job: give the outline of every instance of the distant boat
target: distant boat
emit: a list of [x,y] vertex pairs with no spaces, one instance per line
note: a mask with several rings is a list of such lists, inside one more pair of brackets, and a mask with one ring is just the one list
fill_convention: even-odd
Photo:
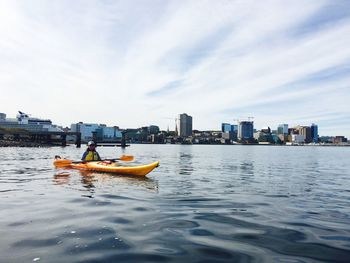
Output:
[[30,114],[25,113],[21,111],[18,111],[18,113],[15,118],[2,118],[0,121],[0,126],[4,128],[21,129],[39,132],[37,131],[50,132],[61,132],[64,130],[57,126],[58,125],[53,125],[51,120],[49,119],[43,119],[32,117],[30,117]]
[[34,124],[41,125],[39,124],[46,125],[52,125],[52,121],[49,119],[43,119],[30,117],[30,114],[27,114],[23,112],[19,111],[18,111],[19,113],[16,117],[19,123],[24,124]]

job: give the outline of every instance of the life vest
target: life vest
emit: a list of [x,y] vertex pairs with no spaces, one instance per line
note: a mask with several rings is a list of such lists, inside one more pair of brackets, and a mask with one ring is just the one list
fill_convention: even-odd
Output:
[[87,151],[87,155],[85,157],[84,161],[95,161],[99,160],[99,157],[96,151]]

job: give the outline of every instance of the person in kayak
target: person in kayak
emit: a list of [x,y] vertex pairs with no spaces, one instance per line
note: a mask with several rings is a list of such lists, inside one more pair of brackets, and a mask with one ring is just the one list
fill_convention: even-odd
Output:
[[82,157],[82,161],[100,161],[101,159],[97,151],[96,150],[96,145],[94,141],[89,141],[87,145],[88,145],[88,147],[86,151],[84,153]]

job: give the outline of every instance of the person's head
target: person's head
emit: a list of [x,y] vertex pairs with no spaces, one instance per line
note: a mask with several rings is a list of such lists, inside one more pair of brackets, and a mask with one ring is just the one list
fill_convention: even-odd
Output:
[[96,145],[94,141],[89,141],[87,145],[89,146],[87,147],[91,150],[94,150],[96,147]]

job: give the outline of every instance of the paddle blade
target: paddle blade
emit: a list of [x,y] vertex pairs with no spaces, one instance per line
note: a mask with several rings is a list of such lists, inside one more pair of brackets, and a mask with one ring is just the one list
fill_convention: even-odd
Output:
[[125,161],[130,161],[134,160],[134,156],[130,155],[123,155],[119,158],[118,159],[118,160]]
[[67,167],[71,165],[72,163],[72,161],[67,159],[55,159],[54,163],[53,163],[55,167]]

